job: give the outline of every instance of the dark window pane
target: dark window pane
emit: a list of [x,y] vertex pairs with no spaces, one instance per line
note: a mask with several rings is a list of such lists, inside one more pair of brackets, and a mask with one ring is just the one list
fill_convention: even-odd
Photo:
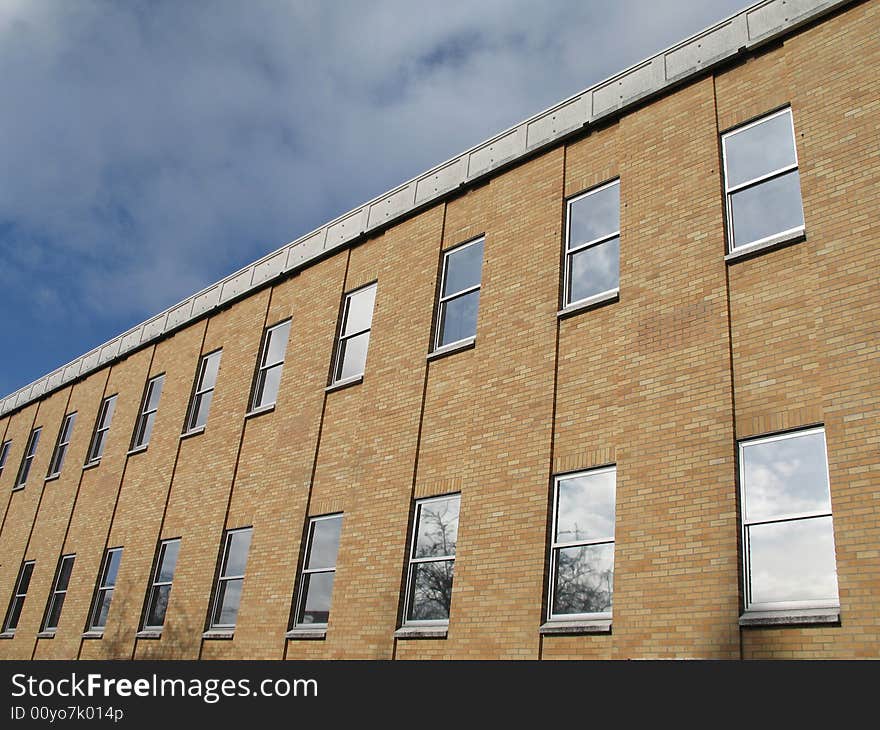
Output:
[[745,518],[750,522],[799,513],[831,511],[830,491],[827,474],[824,433],[816,432],[795,437],[742,445]]
[[457,496],[446,499],[420,503],[416,536],[415,557],[420,558],[426,557],[455,556],[459,515],[460,498]]
[[235,625],[240,602],[243,580],[241,579],[220,581],[218,600],[213,624],[227,626],[231,626]]
[[454,559],[434,562],[412,564],[412,572],[410,588],[408,620],[439,620],[448,619],[450,606],[454,567]]
[[619,182],[593,193],[586,195],[571,202],[569,213],[569,227],[568,246],[569,250],[583,244],[618,232],[620,228],[619,217],[620,202],[619,197]]
[[476,290],[468,294],[446,301],[441,305],[439,347],[449,344],[475,336],[477,327],[477,320],[480,291]]
[[803,213],[798,171],[794,170],[786,174],[740,191],[730,196],[734,245],[742,246],[804,225]]
[[102,457],[106,439],[107,431],[98,431],[95,435],[95,440],[91,455],[90,456],[90,460],[96,460]]
[[345,314],[345,326],[342,334],[346,335],[368,329],[371,327],[376,291],[376,286],[371,286],[357,292],[349,297],[347,303],[347,310]]
[[558,483],[556,542],[569,542],[610,538],[614,537],[616,471],[604,471],[561,480]]
[[369,331],[356,336],[340,341],[340,353],[336,381],[364,374],[370,335]]
[[790,114],[782,114],[737,133],[732,134],[724,138],[725,159],[728,179],[728,188],[733,187],[796,163],[796,159]]
[[58,580],[55,587],[55,591],[65,591],[67,590],[74,563],[74,557],[63,558],[59,571]]
[[576,302],[614,289],[619,288],[619,238],[614,238],[605,242],[580,251],[570,256],[569,290],[568,303]]
[[113,415],[115,411],[115,407],[117,398],[115,395],[107,399],[106,404],[101,421],[101,427],[105,429],[111,425]]
[[180,546],[180,540],[174,540],[163,545],[161,561],[157,578],[158,582],[168,582],[172,580],[178,557]]
[[105,628],[107,617],[112,599],[113,593],[113,588],[99,592],[98,601],[92,625],[93,628]]
[[25,565],[22,570],[21,578],[15,593],[22,594],[26,594],[29,588],[29,585],[35,564],[31,562]]
[[456,250],[446,256],[445,264],[446,268],[444,284],[442,295],[447,296],[481,283],[481,273],[483,254],[483,240]]
[[556,556],[553,607],[553,614],[556,615],[610,612],[612,607],[614,544],[601,544],[561,549],[557,550]]
[[50,630],[57,629],[66,594],[67,593],[56,593],[51,597],[49,610],[48,612],[44,629]]
[[304,597],[297,620],[298,624],[327,623],[330,609],[335,572],[307,574],[303,575],[303,593]]
[[149,443],[155,419],[156,413],[152,412],[143,417],[138,438],[135,446],[141,446]]
[[339,543],[342,523],[342,517],[313,521],[311,544],[306,569],[334,568],[336,564]]
[[5,630],[15,630],[17,627],[24,602],[24,596],[18,597],[18,596],[13,599],[11,606],[10,611]]
[[168,602],[171,590],[171,585],[162,585],[154,587],[152,592],[150,605],[148,609],[146,626],[162,626],[164,623]]
[[209,391],[197,397],[192,421],[190,429],[200,428],[206,424],[214,391]]
[[265,365],[271,365],[283,362],[287,346],[290,328],[290,321],[271,330],[268,336],[268,342],[266,356],[263,363]]
[[793,521],[749,526],[748,530],[751,598],[753,603],[769,603],[793,601],[837,601],[838,593],[832,517],[817,517]]
[[222,576],[239,576],[244,574],[251,538],[251,530],[247,529],[234,532],[229,534],[228,550]]

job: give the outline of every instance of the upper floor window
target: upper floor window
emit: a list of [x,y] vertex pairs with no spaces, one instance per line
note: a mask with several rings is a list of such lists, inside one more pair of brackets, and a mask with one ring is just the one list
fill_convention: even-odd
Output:
[[52,477],[59,476],[62,468],[63,464],[72,436],[72,432],[77,414],[74,412],[66,415],[62,423],[55,448],[52,457],[47,477]]
[[618,179],[570,199],[567,204],[565,267],[563,305],[568,306],[591,301],[615,293],[619,287],[620,219],[620,184]]
[[416,501],[414,527],[407,577],[405,623],[420,622],[447,623],[449,619],[460,505],[460,494]]
[[14,489],[23,488],[28,477],[35,455],[41,432],[41,428],[37,427],[31,432],[14,485]]
[[731,252],[747,247],[786,239],[800,234],[805,230],[792,113],[789,107],[722,135],[729,246]]
[[103,630],[106,625],[108,614],[116,584],[122,555],[122,547],[106,550],[89,624],[89,630]]
[[342,514],[312,518],[309,522],[306,551],[300,583],[295,622],[295,626],[324,626],[328,623],[342,522]]
[[436,335],[434,345],[435,350],[467,341],[472,339],[476,336],[483,256],[484,236],[444,252],[443,257],[440,295],[438,303]]
[[606,467],[585,472],[555,477],[551,555],[551,571],[548,620],[569,620],[576,618],[600,619],[611,618],[614,566],[616,467]]
[[1,477],[6,464],[11,446],[12,440],[5,440],[0,447],[0,475]]
[[164,626],[165,617],[172,587],[172,583],[180,548],[180,538],[163,540],[160,544],[154,573],[147,600],[147,607],[144,622],[144,629],[160,629]]
[[276,402],[290,330],[291,321],[289,320],[267,329],[264,336],[262,350],[254,386],[251,410],[255,410],[272,405]]
[[57,569],[43,622],[42,631],[53,631],[57,629],[63,605],[65,600],[70,578],[74,566],[75,554],[62,556]]
[[824,428],[811,429],[741,441],[739,447],[742,517],[742,530],[746,610],[767,610],[839,607],[839,602],[831,501]]
[[90,448],[88,453],[87,464],[99,461],[102,457],[115,408],[117,395],[106,397],[102,402]]
[[31,560],[22,563],[11,599],[3,626],[3,634],[13,633],[17,627],[24,603],[35,564],[35,561]]
[[377,287],[374,283],[346,295],[344,305],[342,323],[336,350],[333,372],[332,382],[336,383],[364,375]]
[[218,350],[203,356],[200,361],[198,372],[184,432],[194,431],[204,427],[207,421],[221,358],[222,350]]
[[132,444],[132,450],[148,446],[153,428],[164,383],[165,375],[161,374],[152,378],[147,382],[139,414],[135,427]]
[[225,532],[222,554],[210,624],[210,628],[235,628],[240,603],[245,571],[252,534],[252,528],[233,529]]

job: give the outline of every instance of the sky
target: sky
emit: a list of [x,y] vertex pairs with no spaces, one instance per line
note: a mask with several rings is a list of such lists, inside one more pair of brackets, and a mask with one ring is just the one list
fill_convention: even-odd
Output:
[[443,0],[371,0],[186,0],[0,0],[0,369],[0,399],[303,234],[516,123],[747,6],[749,0]]

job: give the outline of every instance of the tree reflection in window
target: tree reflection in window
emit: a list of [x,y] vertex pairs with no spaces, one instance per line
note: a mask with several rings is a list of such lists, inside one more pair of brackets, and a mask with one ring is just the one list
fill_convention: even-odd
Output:
[[406,621],[447,621],[449,617],[459,516],[460,495],[418,501],[416,505],[415,526],[408,577]]

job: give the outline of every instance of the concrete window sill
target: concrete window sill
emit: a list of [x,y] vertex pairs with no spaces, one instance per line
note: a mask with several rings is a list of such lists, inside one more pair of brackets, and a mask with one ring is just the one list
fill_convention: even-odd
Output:
[[405,626],[398,629],[394,632],[394,637],[398,639],[446,639],[448,634],[448,625],[427,625],[425,626]]
[[549,621],[540,626],[539,631],[541,635],[566,635],[589,634],[606,634],[611,633],[612,619],[600,619],[590,620],[586,619],[582,620],[562,621],[561,620]]
[[195,436],[205,433],[205,426],[201,426],[201,427],[182,433],[179,440],[183,440]]
[[806,235],[804,230],[798,230],[756,243],[736,248],[725,256],[725,261],[729,263],[752,257],[765,252],[800,242],[806,240]]
[[739,619],[740,627],[761,626],[776,626],[822,624],[840,624],[840,608],[820,608],[818,609],[798,609],[763,611],[746,611]]
[[474,348],[475,346],[475,337],[470,337],[463,340],[443,346],[433,351],[427,355],[427,360],[430,361],[437,359],[459,352]]
[[82,467],[83,471],[97,467],[100,465],[101,461],[102,460],[98,459],[93,461],[85,463]]
[[13,639],[15,634],[13,633],[15,632],[4,632],[0,633],[0,640],[7,639]]
[[246,420],[265,414],[273,412],[275,409],[275,403],[271,403],[252,410],[245,414],[244,418]]
[[45,631],[41,631],[35,636],[39,639],[51,639],[55,637],[56,633],[54,630],[49,630]]
[[126,455],[131,456],[141,453],[145,452],[148,448],[148,444],[144,444],[129,450]]
[[135,635],[137,639],[161,639],[162,635],[162,630],[140,630]]
[[314,628],[306,628],[300,627],[288,631],[285,635],[286,639],[305,640],[321,640],[325,639],[327,630],[326,627]]
[[325,388],[325,393],[328,393],[347,388],[360,383],[363,381],[363,374],[358,375],[343,379],[335,382]]
[[234,629],[225,630],[215,629],[213,630],[206,631],[202,634],[202,638],[208,640],[230,640],[234,638]]
[[606,304],[619,301],[619,289],[614,289],[568,305],[557,312],[557,318],[563,319],[600,306]]
[[93,630],[91,631],[87,631],[82,634],[82,639],[102,639],[104,635],[103,630]]

